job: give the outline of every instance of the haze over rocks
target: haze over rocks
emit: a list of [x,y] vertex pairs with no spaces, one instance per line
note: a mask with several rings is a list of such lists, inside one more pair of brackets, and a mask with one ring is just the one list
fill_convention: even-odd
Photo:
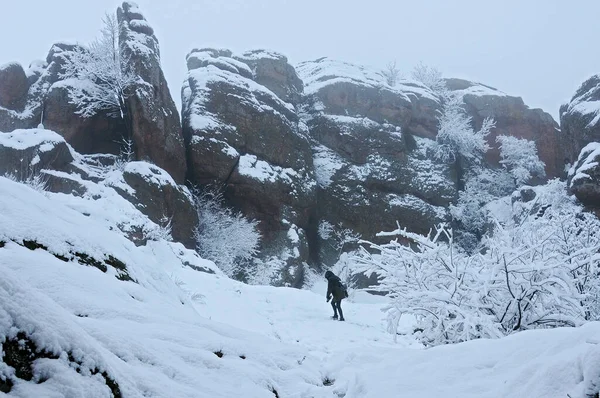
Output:
[[[85,154],[118,154],[123,151],[123,138],[131,137],[134,149],[133,160],[147,160],[169,173],[176,184],[186,183],[199,187],[212,186],[223,190],[226,204],[259,221],[262,260],[279,262],[280,283],[302,286],[306,265],[319,270],[323,263],[335,262],[340,253],[331,237],[324,238],[319,232],[325,224],[348,230],[365,239],[373,239],[378,231],[395,228],[397,222],[414,232],[425,233],[435,224],[451,219],[447,208],[457,200],[459,173],[454,164],[444,164],[432,156],[443,98],[421,82],[401,77],[392,88],[381,71],[326,58],[291,65],[285,56],[274,51],[254,50],[238,54],[225,49],[198,48],[191,51],[186,58],[188,73],[181,89],[182,100],[181,121],[160,67],[160,49],[154,30],[134,3],[125,2],[117,11],[119,50],[138,79],[127,96],[128,117],[119,119],[102,112],[90,117],[81,116],[69,96],[69,87],[80,82],[62,78],[65,63],[80,46],[61,42],[53,45],[44,61],[34,61],[26,70],[14,63],[0,67],[0,131],[6,132],[43,126],[60,134],[75,151]],[[487,168],[498,168],[500,159],[496,135],[509,135],[535,141],[541,160],[545,162],[547,178],[564,176],[566,163],[573,163],[584,146],[597,139],[598,76],[583,84],[570,103],[561,108],[561,130],[550,115],[538,109],[530,109],[523,101],[484,84],[450,78],[443,80],[448,90],[463,97],[465,111],[477,130],[486,117],[493,117],[497,124],[487,139],[492,149],[486,154]],[[173,222],[173,237],[191,247],[190,232],[198,221]],[[150,198],[131,199],[139,206],[145,200],[152,204],[162,193],[146,191]],[[167,205],[175,213],[178,206]]]

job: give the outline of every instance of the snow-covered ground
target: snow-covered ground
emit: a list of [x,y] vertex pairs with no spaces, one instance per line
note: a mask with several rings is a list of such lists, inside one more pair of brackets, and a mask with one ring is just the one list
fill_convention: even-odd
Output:
[[[0,379],[12,378],[14,385],[7,397],[112,397],[102,373],[117,383],[123,397],[374,397],[584,397],[600,379],[600,323],[591,323],[581,328],[524,332],[502,339],[424,349],[409,335],[400,335],[396,344],[388,333],[381,308],[386,299],[354,291],[343,306],[347,323],[329,320],[332,311],[325,299],[326,283],[318,279],[310,290],[245,285],[229,279],[211,264],[180,245],[158,240],[136,248],[113,224],[135,213],[134,207],[123,208],[116,195],[109,195],[110,186],[99,186],[81,199],[69,195],[40,192],[0,176],[0,245],[0,342],[22,338],[23,333],[41,349],[53,354],[34,361],[32,381],[14,378],[15,370],[0,362]],[[124,272],[111,258],[124,263],[129,280],[122,280]],[[87,257],[106,267],[82,265]],[[215,273],[198,272],[184,262]]]

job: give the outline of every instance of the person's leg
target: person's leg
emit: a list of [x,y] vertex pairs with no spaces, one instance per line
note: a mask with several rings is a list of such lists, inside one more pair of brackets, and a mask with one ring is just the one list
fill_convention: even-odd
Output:
[[333,319],[338,319],[338,317],[335,299],[334,297],[331,302],[332,307],[334,312]]
[[344,321],[345,320],[343,314],[341,306],[341,302],[342,300],[341,298],[338,302],[337,300],[337,308],[339,312],[339,319],[340,321]]

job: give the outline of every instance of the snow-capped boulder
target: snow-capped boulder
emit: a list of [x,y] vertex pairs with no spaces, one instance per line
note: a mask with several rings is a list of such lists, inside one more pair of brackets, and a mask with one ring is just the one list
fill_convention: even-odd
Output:
[[145,19],[135,3],[126,1],[116,10],[120,28],[119,37],[120,46],[123,56],[129,61],[129,65],[140,80],[134,87],[132,96],[128,100],[130,105],[132,137],[135,143],[137,159],[148,159],[168,172],[178,184],[184,182],[187,168],[186,163],[184,142],[181,130],[179,114],[170,93],[160,65],[160,55],[158,41],[154,35],[153,30]]
[[[260,221],[259,227],[263,233],[263,245],[267,251],[282,249],[274,242],[281,242],[279,234],[288,234],[284,221],[307,228],[316,197],[311,151],[309,141],[304,126],[300,123],[294,107],[268,88],[251,79],[254,75],[250,66],[226,50],[192,50],[187,59],[189,72],[182,89],[183,119],[183,129],[186,139],[191,182],[199,184],[217,184],[225,187],[225,196],[229,203],[241,210],[247,216]],[[259,58],[253,66],[260,69]],[[301,262],[308,258],[295,259]]]
[[420,83],[410,80],[402,80],[394,87],[389,86],[380,71],[327,58],[322,58],[317,60],[300,63],[297,67],[298,73],[304,83],[305,104],[310,108],[332,115],[359,117],[366,117],[378,123],[389,123],[399,127],[405,132],[423,137],[434,138],[437,132],[437,111],[441,107],[436,95]]
[[193,249],[197,246],[193,235],[198,225],[198,217],[189,191],[176,184],[174,180],[166,171],[146,162],[130,162],[125,166],[122,176],[124,182],[130,189],[115,185],[115,190],[134,205],[141,213],[146,215],[152,221],[166,230],[170,230],[172,238],[176,241],[183,243],[188,248]]
[[500,158],[499,146],[495,139],[499,135],[506,135],[535,141],[540,159],[546,164],[545,170],[547,178],[558,177],[564,175],[565,156],[563,136],[552,116],[540,109],[532,109],[527,106],[520,97],[510,96],[494,88],[481,84],[459,79],[445,79],[448,89],[462,96],[467,114],[472,117],[475,128],[479,129],[484,119],[492,116],[497,124],[486,138],[491,148],[486,154],[487,161],[494,165],[498,165]]
[[0,107],[2,107],[13,110],[22,110],[25,105],[29,86],[25,72],[19,63],[8,63],[10,64],[0,65]]
[[287,58],[283,55],[272,51],[260,50],[250,50],[236,57],[236,59],[245,63],[250,67],[253,73],[253,78],[257,83],[266,87],[284,101],[295,105],[299,102],[301,94],[303,90],[303,82],[298,76],[293,66],[289,64]]
[[592,142],[585,146],[582,150],[576,162],[569,171],[568,186],[570,190],[582,203],[595,209],[600,210],[600,142]]
[[569,103],[562,105],[560,109],[560,121],[562,134],[565,138],[563,143],[568,149],[567,156],[570,162],[574,162],[578,157],[582,149],[591,142],[600,142],[600,75],[595,75],[584,82],[578,89],[572,98]]
[[65,168],[73,159],[72,155],[64,139],[59,135],[53,131],[41,129],[22,129],[7,133],[0,133],[0,175],[10,174],[20,180],[28,179],[41,170],[46,168],[59,170]]

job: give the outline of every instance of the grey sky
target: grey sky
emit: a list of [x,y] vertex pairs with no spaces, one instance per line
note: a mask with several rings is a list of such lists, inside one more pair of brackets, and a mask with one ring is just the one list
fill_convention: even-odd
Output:
[[[485,83],[512,95],[522,96],[527,105],[542,108],[557,118],[559,106],[570,98],[579,85],[590,76],[600,72],[600,54],[598,50],[600,0],[498,0],[493,2],[481,0],[423,0],[419,1],[365,0],[137,0],[138,5],[154,29],[160,43],[163,67],[172,93],[179,104],[181,82],[185,76],[185,56],[191,48],[210,46],[228,48],[238,52],[255,48],[268,48],[285,54],[292,63],[324,56],[381,68],[393,59],[407,74],[418,61],[439,68],[446,77],[461,77]],[[121,2],[109,0],[82,1],[78,0],[42,0],[16,1],[2,0],[0,30],[0,64],[16,60],[26,67],[31,60],[45,57],[52,43],[59,41],[90,42],[100,29],[103,12],[115,10]]]

